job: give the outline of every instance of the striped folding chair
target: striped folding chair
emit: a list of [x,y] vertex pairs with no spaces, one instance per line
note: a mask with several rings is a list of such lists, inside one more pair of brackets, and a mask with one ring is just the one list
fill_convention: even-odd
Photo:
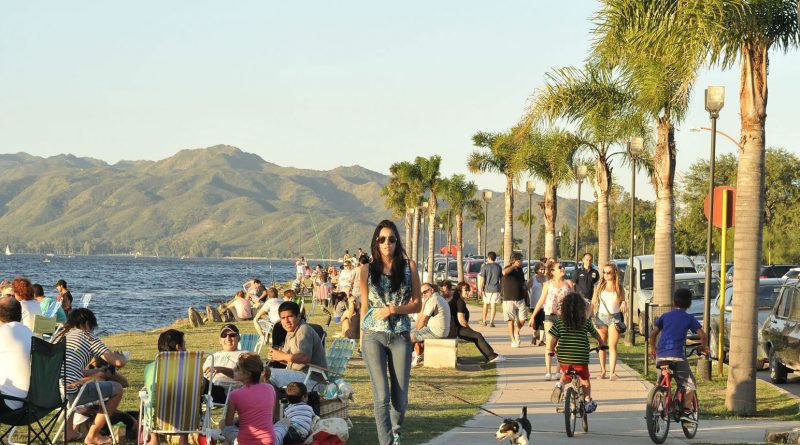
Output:
[[308,364],[308,371],[304,382],[306,385],[314,372],[322,376],[322,381],[327,381],[333,376],[343,376],[348,363],[355,349],[355,340],[344,338],[337,338],[332,343],[326,353],[327,368],[316,366],[312,364]]
[[258,346],[259,340],[259,334],[241,334],[239,344],[239,350],[244,351],[253,352],[257,352],[256,350]]
[[155,361],[155,375],[151,394],[146,388],[139,392],[140,406],[139,419],[142,433],[139,438],[139,444],[146,443],[151,433],[167,435],[196,433],[207,437],[212,434],[210,412],[202,409],[203,402],[208,406],[212,406],[211,391],[210,384],[207,392],[203,393],[204,384],[203,365],[206,354],[202,352],[178,351],[180,352],[162,352],[157,355]]

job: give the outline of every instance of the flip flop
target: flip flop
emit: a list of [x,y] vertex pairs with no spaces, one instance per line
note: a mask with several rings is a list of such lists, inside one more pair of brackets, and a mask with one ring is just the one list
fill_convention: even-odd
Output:
[[84,442],[85,445],[103,445],[112,444],[113,442],[112,438],[109,435],[104,438],[105,439],[98,442]]
[[611,381],[615,381],[619,379],[619,376],[615,373],[611,375],[610,379]]
[[606,379],[606,372],[601,372],[600,376],[597,378],[602,379]]

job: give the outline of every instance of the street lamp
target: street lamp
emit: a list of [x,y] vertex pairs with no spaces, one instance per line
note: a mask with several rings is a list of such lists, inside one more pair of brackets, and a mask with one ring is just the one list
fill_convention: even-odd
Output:
[[587,166],[582,164],[575,166],[575,177],[578,184],[577,206],[576,219],[575,242],[575,257],[576,271],[579,261],[579,245],[580,223],[580,213],[581,203],[580,199],[582,182],[587,174]]
[[[705,332],[709,332],[710,317],[711,289],[712,270],[711,259],[713,244],[714,191],[715,181],[715,164],[716,126],[719,113],[724,105],[725,88],[721,86],[709,86],[705,91],[705,108],[709,113],[711,121],[711,137],[709,167],[709,207],[707,225],[706,259],[704,297],[703,328]],[[711,380],[711,366],[709,354],[698,362],[698,372],[705,380]],[[722,362],[720,357],[720,375],[722,371]]]
[[[625,334],[625,341],[627,345],[635,345],[635,336],[632,328],[633,322],[633,297],[634,281],[633,264],[635,240],[634,225],[635,203],[635,188],[636,182],[635,178],[636,166],[636,160],[642,154],[644,147],[644,140],[640,137],[630,139],[627,145],[628,154],[631,161],[631,190],[630,219],[630,242],[629,263],[626,269],[627,273],[630,277],[628,292],[627,313],[628,323],[630,327]],[[643,330],[644,326],[639,328]]]
[[532,242],[532,199],[535,189],[535,182],[531,180],[526,182],[526,189],[528,193],[529,197],[529,204],[528,225],[529,230],[528,251],[528,265],[529,277],[530,275],[531,260]]
[[[556,258],[561,259],[561,247],[560,245],[561,241],[562,233],[563,232],[559,231],[557,233],[555,251],[556,249]],[[577,264],[575,266],[577,269]]]
[[[427,250],[425,246],[426,242],[426,234],[427,230],[425,230],[425,226],[424,222],[426,221],[426,215],[429,204],[427,201],[422,203],[421,207],[423,210],[421,218],[423,222],[421,229],[423,235],[421,244],[422,252],[421,258],[422,258],[425,265],[422,270],[427,270],[427,261],[425,261],[425,253]],[[428,277],[429,280],[433,277]],[[427,241],[430,242],[430,240]]]
[[491,201],[492,195],[492,191],[483,191],[483,199],[485,204],[484,217],[484,243],[483,250],[484,258],[488,258],[487,254],[488,254],[487,250],[488,226],[488,203],[490,199]]

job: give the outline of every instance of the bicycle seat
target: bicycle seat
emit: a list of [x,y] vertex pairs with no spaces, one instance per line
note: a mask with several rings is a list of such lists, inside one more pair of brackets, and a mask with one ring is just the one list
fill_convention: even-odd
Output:
[[656,363],[656,367],[662,370],[672,370],[674,363],[673,361],[659,361],[657,362]]

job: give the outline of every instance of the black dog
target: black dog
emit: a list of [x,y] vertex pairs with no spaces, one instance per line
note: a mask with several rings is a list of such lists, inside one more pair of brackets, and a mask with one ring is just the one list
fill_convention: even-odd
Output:
[[527,417],[527,407],[523,407],[521,417],[514,420],[510,419],[504,419],[496,433],[496,440],[501,441],[508,438],[510,444],[517,445],[528,445],[531,433],[531,424]]

